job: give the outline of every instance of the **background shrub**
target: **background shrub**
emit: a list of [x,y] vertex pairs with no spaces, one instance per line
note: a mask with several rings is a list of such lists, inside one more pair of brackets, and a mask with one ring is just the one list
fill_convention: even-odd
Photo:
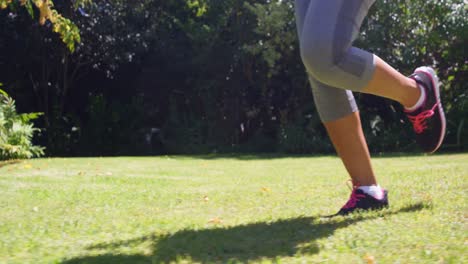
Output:
[[0,89],[0,160],[17,159],[21,159],[37,157],[44,155],[44,149],[45,148],[33,145],[32,140],[34,133],[41,131],[38,129],[33,127],[32,120],[37,119],[40,115],[40,113],[19,114],[16,111],[15,101],[4,91]]

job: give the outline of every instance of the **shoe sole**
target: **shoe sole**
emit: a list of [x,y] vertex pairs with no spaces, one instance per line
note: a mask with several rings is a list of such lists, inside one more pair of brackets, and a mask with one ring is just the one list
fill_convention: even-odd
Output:
[[415,73],[422,73],[429,77],[430,77],[431,80],[433,85],[436,98],[438,105],[440,118],[442,123],[442,132],[440,136],[439,141],[436,147],[433,151],[429,152],[431,154],[437,151],[440,147],[445,137],[446,129],[446,120],[444,111],[440,97],[440,87],[439,78],[438,78],[436,73],[435,72],[431,67],[423,66],[423,67],[416,68]]

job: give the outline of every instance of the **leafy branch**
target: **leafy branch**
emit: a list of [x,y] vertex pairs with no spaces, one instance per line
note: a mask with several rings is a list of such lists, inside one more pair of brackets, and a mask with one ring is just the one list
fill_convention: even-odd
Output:
[[[52,0],[0,0],[0,9],[10,8],[11,10],[15,10],[19,7],[25,8],[33,19],[35,16],[34,8],[39,11],[39,24],[44,25],[48,20],[53,26],[53,31],[59,34],[63,42],[71,52],[74,52],[77,43],[81,42],[80,32],[78,28],[71,20],[64,17],[54,8],[54,4]],[[75,8],[89,3],[91,0],[80,0],[75,2]]]

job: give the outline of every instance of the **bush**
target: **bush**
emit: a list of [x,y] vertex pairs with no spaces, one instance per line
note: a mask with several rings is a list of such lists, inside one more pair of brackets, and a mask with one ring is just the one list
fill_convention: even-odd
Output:
[[45,148],[33,145],[32,140],[34,133],[40,131],[39,129],[33,127],[31,121],[37,118],[41,115],[40,113],[18,114],[16,111],[15,101],[4,91],[0,89],[0,160],[17,159],[21,159],[37,157],[44,155],[44,149]]
[[77,148],[80,154],[85,156],[94,155],[133,155],[154,154],[161,150],[156,149],[152,149],[150,137],[148,143],[146,137],[150,135],[151,127],[148,123],[146,111],[144,112],[142,100],[140,96],[135,96],[126,100],[112,100],[102,94],[90,95],[87,113],[88,118],[81,125],[76,126],[79,145]]

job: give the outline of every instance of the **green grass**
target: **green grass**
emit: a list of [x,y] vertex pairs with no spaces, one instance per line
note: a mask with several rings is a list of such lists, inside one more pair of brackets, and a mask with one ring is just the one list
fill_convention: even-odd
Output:
[[42,159],[0,165],[0,263],[241,263],[247,262],[272,263],[467,263],[467,216],[468,153],[455,155],[385,157],[375,158],[374,163],[381,185],[388,189],[391,207],[385,210],[329,219],[320,217],[337,211],[350,195],[346,183],[347,175],[338,159],[334,157],[293,157],[259,156],[118,158],[62,159]]

